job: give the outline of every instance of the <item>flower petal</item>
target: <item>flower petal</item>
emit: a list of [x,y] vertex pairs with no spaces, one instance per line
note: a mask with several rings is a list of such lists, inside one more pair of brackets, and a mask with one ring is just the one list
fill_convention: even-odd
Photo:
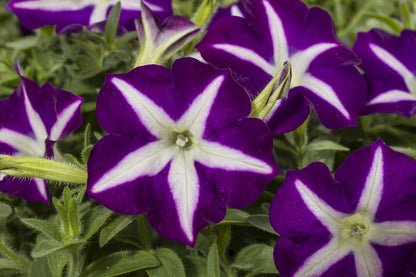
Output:
[[29,201],[33,201],[42,203],[49,204],[49,197],[47,191],[46,181],[42,179],[34,178],[19,178],[8,176],[0,176],[0,191],[9,195],[15,196]]

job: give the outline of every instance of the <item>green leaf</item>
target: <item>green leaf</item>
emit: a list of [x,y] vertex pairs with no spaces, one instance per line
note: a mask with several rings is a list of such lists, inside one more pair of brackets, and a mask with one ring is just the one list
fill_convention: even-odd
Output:
[[129,41],[136,39],[138,37],[138,33],[135,31],[130,32],[126,33],[121,36],[115,41],[114,46],[116,49],[120,48]]
[[7,47],[16,49],[17,50],[22,50],[29,49],[35,47],[38,42],[38,37],[36,36],[25,36],[23,37],[11,42],[7,42],[6,45]]
[[0,202],[0,217],[5,217],[9,216],[12,212],[12,210],[10,206],[2,202]]
[[57,225],[55,224],[50,223],[49,221],[31,218],[22,218],[21,221],[28,226],[39,231],[43,234],[50,238],[58,241],[62,239],[62,237],[60,233]]
[[247,223],[246,219],[251,215],[243,211],[235,209],[232,209],[228,208],[226,214],[224,218],[220,223],[223,224],[223,223],[234,224],[245,224]]
[[190,261],[190,263],[186,263],[187,267],[187,273],[189,273],[189,276],[205,277],[209,276],[207,274],[207,259],[203,257],[199,256],[197,256],[189,255],[185,257],[185,259]]
[[0,258],[0,270],[7,270],[21,272],[26,272],[18,263],[12,260],[5,258]]
[[42,257],[55,252],[59,250],[63,249],[67,247],[79,245],[83,243],[83,241],[80,241],[66,244],[61,242],[50,240],[43,240],[36,244],[36,245],[31,254],[33,258],[37,258]]
[[71,259],[71,257],[68,251],[63,250],[59,250],[47,256],[49,267],[53,277],[62,277],[63,275],[63,270],[65,266]]
[[93,145],[89,145],[87,146],[82,150],[81,154],[84,164],[86,165],[88,161],[90,154],[93,148]]
[[53,205],[54,205],[56,209],[60,220],[61,220],[63,228],[64,233],[66,234],[70,234],[70,224],[68,219],[67,212],[63,205],[61,204],[57,198],[53,197],[52,199]]
[[121,6],[120,2],[117,2],[117,4],[113,6],[108,16],[107,21],[105,27],[105,38],[109,45],[112,45],[115,39],[118,27],[119,20],[121,8]]
[[140,250],[138,251],[124,251],[111,254],[96,260],[88,266],[86,270],[82,274],[83,277],[99,277],[116,276],[130,272],[136,271],[142,269],[154,267],[158,266],[160,264],[157,258],[151,254],[145,251]]
[[343,146],[333,141],[329,140],[314,140],[308,144],[305,150],[308,151],[324,151],[328,150],[343,151],[349,151],[349,148]]
[[166,248],[162,248],[157,250],[156,250],[155,254],[161,263],[160,266],[153,269],[147,270],[148,275],[151,277],[185,277],[185,270],[182,262],[178,255],[173,250]]
[[111,216],[112,212],[112,211],[103,206],[98,206],[93,208],[85,214],[83,218],[84,226],[84,231],[82,235],[85,240],[87,240],[96,232],[103,226],[107,219]]
[[269,220],[269,216],[260,214],[261,215],[253,215],[247,218],[248,223],[264,231],[271,233],[275,235],[278,235],[274,230],[271,225]]
[[49,266],[48,261],[46,257],[41,257],[43,258],[35,259],[35,260],[31,265],[28,277],[41,277],[39,276],[46,277],[52,277],[52,275]]
[[72,238],[76,238],[79,235],[80,231],[80,223],[78,219],[77,202],[78,201],[74,198],[70,201],[68,213],[68,217],[71,229],[71,236]]
[[207,275],[211,277],[220,277],[220,269],[218,251],[217,245],[215,242],[211,247],[208,254],[207,265]]
[[118,215],[117,216],[111,223],[110,223],[104,227],[103,228],[100,233],[99,242],[99,246],[102,247],[110,240],[121,231],[135,220],[136,216]]
[[218,251],[220,255],[223,255],[230,241],[231,235],[231,225],[229,224],[219,224],[218,226],[217,224],[218,234],[217,242],[218,246]]
[[238,253],[232,266],[233,267],[239,269],[250,271],[254,271],[258,273],[275,273],[273,274],[279,273],[275,267],[273,257],[273,247],[267,245],[261,244],[255,244],[244,248]]
[[399,21],[388,16],[378,14],[374,13],[367,13],[366,16],[369,17],[374,18],[384,23],[394,30],[397,34],[399,34],[403,28]]

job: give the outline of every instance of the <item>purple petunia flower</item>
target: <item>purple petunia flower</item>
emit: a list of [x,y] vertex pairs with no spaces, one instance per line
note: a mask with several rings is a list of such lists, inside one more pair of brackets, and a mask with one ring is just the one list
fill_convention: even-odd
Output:
[[275,263],[282,277],[287,276],[411,276],[410,267],[415,258],[416,248],[416,163],[410,157],[392,150],[380,139],[371,145],[358,150],[351,154],[337,170],[334,179],[325,164],[316,162],[299,171],[289,171],[285,181],[273,200],[270,211],[271,224],[280,235],[275,248]]
[[272,154],[272,137],[266,125],[260,119],[246,117],[250,114],[251,102],[246,93],[229,75],[228,71],[220,71],[191,58],[175,60],[171,70],[161,66],[149,65],[136,68],[125,74],[109,74],[98,96],[97,103],[97,115],[101,126],[109,134],[95,144],[88,162],[88,195],[114,211],[125,214],[137,214],[147,212],[149,221],[155,230],[164,237],[194,246],[197,232],[205,226],[218,222],[225,216],[226,206],[241,208],[253,202],[262,192],[267,182],[279,172]]
[[[278,101],[276,108],[270,116],[265,119],[276,135],[294,129],[304,121],[310,111],[304,100],[305,96],[321,121],[327,128],[340,128],[356,125],[356,117],[365,100],[366,88],[364,80],[360,73],[354,67],[357,58],[351,51],[341,44],[336,35],[334,24],[328,13],[319,8],[308,9],[306,5],[298,0],[254,0],[245,2],[247,7],[246,18],[229,17],[219,20],[211,26],[203,40],[196,46],[203,58],[210,63],[220,68],[231,68],[243,86],[245,86],[255,97],[279,71],[285,61],[290,61],[292,68],[292,76],[291,89],[288,99]],[[282,123],[287,124],[285,128],[280,127]]]
[[[112,0],[108,1],[100,0],[62,0],[58,1],[54,0],[12,0],[7,4],[11,11],[16,14],[23,26],[30,29],[34,29],[49,25],[56,25],[56,32],[61,33],[66,27],[75,25],[90,26],[105,21],[111,9],[117,2],[121,2],[121,11],[119,23],[130,31],[135,30],[134,19],[140,18],[140,0]],[[150,0],[145,2],[148,7],[157,15],[159,19],[163,19],[172,13],[171,0]]]
[[362,59],[362,64],[359,66],[364,70],[369,90],[367,102],[360,113],[365,114],[379,113],[383,112],[400,114],[409,118],[416,113],[416,64],[415,60],[416,54],[416,32],[409,30],[403,30],[399,37],[389,34],[382,30],[375,29],[365,33],[359,33],[358,37],[353,49]]
[[[0,153],[10,155],[26,157],[46,157],[50,158],[54,157],[54,148],[55,142],[63,139],[80,126],[82,121],[80,109],[83,99],[67,91],[61,90],[47,83],[40,88],[35,82],[20,75],[21,79],[19,87],[8,99],[0,101]],[[8,176],[4,174],[0,173],[0,191],[4,193],[22,198],[31,201],[41,202],[48,204],[49,200],[45,180],[37,178],[23,179]]]

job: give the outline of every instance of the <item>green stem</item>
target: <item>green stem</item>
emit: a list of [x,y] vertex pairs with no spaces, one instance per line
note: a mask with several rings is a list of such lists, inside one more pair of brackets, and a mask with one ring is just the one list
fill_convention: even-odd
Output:
[[23,266],[28,269],[30,268],[30,263],[26,261],[20,257],[15,254],[11,251],[4,245],[0,243],[0,251],[5,255],[17,262]]
[[147,234],[147,229],[145,225],[145,216],[146,215],[142,214],[137,217],[137,221],[139,229],[141,240],[143,244],[144,249],[148,251],[152,250],[151,249],[149,240]]
[[352,19],[348,25],[342,30],[338,33],[338,35],[341,39],[342,38],[348,34],[350,33],[353,28],[361,19],[368,10],[372,7],[373,3],[373,1],[368,1],[357,13]]
[[80,252],[81,254],[81,249],[78,247],[74,248],[70,248],[69,250],[71,255],[71,259],[69,263],[68,270],[68,277],[76,277],[80,276],[81,270],[81,257]]

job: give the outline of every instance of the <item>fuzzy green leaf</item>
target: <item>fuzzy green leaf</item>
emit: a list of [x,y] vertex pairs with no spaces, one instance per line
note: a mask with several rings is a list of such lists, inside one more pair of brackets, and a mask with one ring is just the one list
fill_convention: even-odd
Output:
[[35,260],[31,265],[28,277],[52,277],[52,275],[49,267],[47,258],[45,257],[41,257],[43,258],[35,259]]
[[219,258],[217,245],[215,242],[211,247],[208,254],[207,265],[207,275],[211,277],[220,277],[220,271]]
[[237,224],[243,224],[247,223],[246,219],[251,215],[243,211],[235,209],[227,209],[227,210],[226,214],[224,218],[220,223]]
[[156,250],[155,255],[159,260],[161,264],[157,267],[153,269],[147,270],[148,275],[151,277],[161,277],[159,276],[168,277],[185,277],[185,270],[182,262],[176,252],[170,249],[166,248],[163,248]]
[[64,250],[59,250],[47,256],[49,267],[53,277],[62,277],[63,275],[63,270],[66,264],[70,261],[71,257],[68,251]]
[[38,243],[33,250],[31,254],[33,258],[37,258],[42,257],[60,250],[70,246],[80,245],[84,242],[82,241],[66,244],[61,242],[50,240],[43,240]]
[[39,231],[48,237],[58,241],[62,239],[57,225],[55,224],[50,223],[49,221],[32,218],[24,218],[20,220],[28,226]]
[[115,39],[118,27],[119,19],[120,17],[121,5],[119,1],[117,4],[113,6],[108,16],[107,21],[105,27],[105,38],[109,45],[112,45]]
[[253,215],[247,218],[248,223],[255,227],[256,227],[264,231],[277,235],[277,234],[272,227],[269,220],[269,216],[260,214],[261,215]]
[[20,265],[16,262],[12,260],[5,258],[0,258],[0,270],[8,270],[18,272],[25,272],[21,265]]
[[12,212],[12,210],[10,206],[2,202],[0,202],[0,217],[5,217],[9,216]]
[[274,274],[278,273],[274,263],[273,256],[273,247],[267,245],[261,244],[255,244],[244,248],[238,253],[232,266],[233,267],[239,269],[250,271],[254,271],[258,273],[274,273]]
[[324,151],[328,150],[343,151],[349,151],[349,148],[343,146],[333,141],[329,140],[314,140],[308,144],[306,148],[306,152],[309,151]]
[[85,240],[87,240],[96,232],[103,226],[107,219],[111,216],[112,212],[112,211],[103,206],[99,206],[92,208],[90,211],[85,214],[82,221],[84,222],[84,230],[82,235]]
[[130,272],[136,271],[142,269],[154,267],[158,266],[160,264],[157,258],[151,254],[145,251],[139,250],[141,251],[124,251],[113,253],[104,257],[98,259],[91,263],[83,273],[81,277],[101,277],[116,276]]
[[100,233],[99,242],[100,247],[102,247],[110,240],[121,231],[135,220],[136,217],[134,216],[121,215],[117,215],[117,217],[110,223],[104,227],[103,228]]

